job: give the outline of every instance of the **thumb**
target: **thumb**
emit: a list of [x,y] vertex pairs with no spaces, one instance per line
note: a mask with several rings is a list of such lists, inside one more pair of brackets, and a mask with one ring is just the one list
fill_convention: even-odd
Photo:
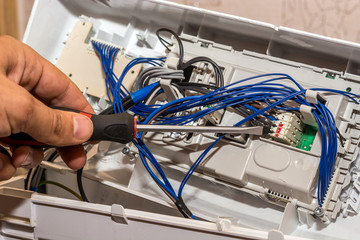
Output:
[[35,104],[28,118],[25,129],[23,131],[31,136],[38,141],[55,146],[65,146],[76,145],[84,143],[91,137],[93,130],[93,125],[91,119],[85,116],[77,113],[71,112],[52,109],[38,102],[40,104]]

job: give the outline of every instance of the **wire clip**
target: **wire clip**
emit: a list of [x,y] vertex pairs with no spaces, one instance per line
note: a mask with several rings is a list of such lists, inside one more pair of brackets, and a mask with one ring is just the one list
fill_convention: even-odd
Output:
[[309,103],[318,104],[319,102],[323,104],[324,106],[327,101],[325,97],[321,94],[319,92],[307,89],[305,93],[305,100]]
[[310,125],[316,127],[318,126],[316,121],[313,115],[312,110],[315,108],[305,105],[300,105],[300,111],[303,117],[302,122],[308,125]]

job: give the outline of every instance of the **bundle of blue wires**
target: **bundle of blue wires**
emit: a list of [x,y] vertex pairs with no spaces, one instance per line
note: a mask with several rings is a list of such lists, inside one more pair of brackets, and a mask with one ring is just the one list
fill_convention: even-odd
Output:
[[[139,124],[150,124],[155,120],[156,124],[177,125],[182,125],[194,123],[205,116],[219,110],[240,105],[248,108],[253,112],[233,126],[240,126],[251,120],[261,116],[271,121],[276,119],[269,114],[269,110],[299,111],[300,107],[289,107],[286,103],[290,101],[299,105],[305,105],[313,108],[312,113],[317,123],[322,143],[318,183],[318,204],[322,206],[333,174],[337,155],[337,130],[334,118],[329,109],[321,102],[314,104],[306,101],[305,92],[307,91],[289,75],[280,73],[271,73],[250,77],[219,88],[206,94],[189,96],[169,102],[163,105],[156,105],[146,106],[139,100],[130,110],[146,119]],[[139,156],[147,171],[164,192],[174,201],[182,197],[183,189],[194,172],[210,151],[225,135],[220,135],[198,158],[190,168],[183,179],[177,193],[172,186],[161,166],[149,149],[143,141],[143,133],[139,132],[133,142],[139,150]],[[141,63],[148,63],[152,65],[160,65],[164,58],[138,58],[133,60],[127,65],[118,79],[113,72],[114,55],[117,51],[105,46],[94,47],[99,53],[105,73],[108,90],[108,96],[114,106],[115,113],[124,111],[121,104],[121,100],[130,94],[122,84],[125,75],[135,65]],[[348,92],[322,88],[314,88],[310,90],[341,94],[355,102],[359,96]],[[259,109],[250,106],[255,102],[261,102],[266,104],[265,108]],[[285,81],[289,81],[289,85],[282,84]]]
[[119,77],[116,76],[113,70],[116,57],[118,53],[121,49],[115,46],[113,46],[94,40],[91,41],[91,42],[94,49],[99,55],[102,65],[103,70],[105,75],[105,80],[108,98],[110,102],[114,107],[115,114],[124,111],[121,100],[131,93],[124,87],[123,82],[124,79],[129,70],[135,66],[135,65],[147,63],[153,66],[161,66],[165,58],[136,58],[130,61],[125,67]]
[[[123,71],[119,77],[116,76],[113,71],[114,62],[117,54],[120,50],[119,48],[112,46],[93,40],[92,44],[97,53],[98,53],[101,60],[103,70],[105,74],[105,80],[107,88],[107,93],[109,101],[113,105],[115,114],[124,111],[121,100],[131,94],[123,85],[123,81],[126,75],[135,65],[140,64],[146,63],[155,66],[161,66],[165,58],[136,58],[130,61],[125,67]],[[163,172],[161,167],[154,157],[150,151],[140,138],[137,137],[134,141],[134,143],[139,150],[139,154],[143,162],[145,167],[157,183],[167,192],[176,199],[176,195],[170,183]],[[146,159],[150,161],[163,179],[164,183],[160,181],[147,164]],[[139,107],[135,105],[134,108]]]

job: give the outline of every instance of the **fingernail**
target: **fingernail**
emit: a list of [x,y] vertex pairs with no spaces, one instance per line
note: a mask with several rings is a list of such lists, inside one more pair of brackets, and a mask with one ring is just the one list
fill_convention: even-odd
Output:
[[24,159],[24,160],[21,165],[21,167],[27,168],[25,167],[28,167],[31,163],[32,165],[33,158],[32,160],[32,156],[30,152],[28,152]]
[[87,140],[90,136],[92,129],[92,125],[91,120],[87,117],[79,114],[75,116],[74,117],[74,136],[76,139],[83,140]]

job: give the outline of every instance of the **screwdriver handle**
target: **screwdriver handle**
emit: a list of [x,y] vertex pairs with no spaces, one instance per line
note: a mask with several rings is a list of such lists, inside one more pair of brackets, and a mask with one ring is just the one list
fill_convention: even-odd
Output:
[[131,115],[125,112],[121,113],[108,115],[92,115],[91,119],[94,126],[94,130],[92,135],[89,141],[104,141],[102,140],[117,142],[125,144],[131,142],[135,138],[136,134],[136,119]]
[[[90,118],[94,126],[92,135],[88,141],[112,141],[121,143],[125,144],[132,141],[136,135],[136,119],[131,115],[125,112],[117,114],[105,115],[96,115],[70,109],[65,109],[61,108],[60,110],[70,111],[79,113]],[[53,147],[43,143],[39,142],[33,139],[32,137],[25,133],[21,132],[22,133],[13,134],[8,137],[0,138],[0,142],[1,141],[8,144],[17,145],[26,145],[36,147]]]

